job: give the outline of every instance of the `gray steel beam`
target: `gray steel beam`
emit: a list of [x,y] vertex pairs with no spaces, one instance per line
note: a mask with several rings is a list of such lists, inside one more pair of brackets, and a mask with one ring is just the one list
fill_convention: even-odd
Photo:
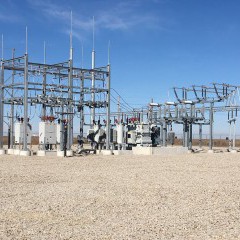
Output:
[[3,125],[4,121],[4,87],[3,89],[4,83],[4,64],[2,60],[1,62],[1,66],[0,83],[0,149],[4,148],[3,147],[3,133],[4,123]]
[[[94,92],[95,86],[95,72],[92,72],[92,76],[91,89],[92,93],[91,94],[91,101],[94,102],[95,102],[95,90]],[[95,107],[92,107],[91,110],[91,112],[90,125],[91,123],[93,128],[93,123],[95,120]],[[95,69],[95,52],[93,49],[92,54],[92,69]]]
[[23,150],[26,151],[28,150],[27,145],[27,137],[28,119],[28,55],[26,52],[25,57],[25,63],[24,80],[24,123],[23,121],[24,125],[23,132],[24,133],[23,140]]
[[72,72],[73,62],[72,57],[69,61],[69,72],[68,83],[69,87],[68,92],[68,97],[70,101],[68,106],[67,107],[67,119],[68,123],[67,134],[67,150],[70,150],[73,143],[73,118],[72,114],[73,110],[72,102],[73,98],[73,83]]
[[81,87],[80,94],[80,105],[81,103],[80,110],[80,136],[81,140],[83,138],[83,134],[84,120],[84,105],[83,107],[84,99],[84,90],[83,92],[84,88],[84,73],[82,73],[82,75],[80,79],[80,84],[81,82],[80,89]]
[[199,124],[199,148],[202,149],[202,124]]
[[[10,128],[10,148],[13,149],[14,142],[13,137],[14,139],[14,105],[12,102],[11,107],[11,113]],[[13,69],[12,74],[12,84],[14,84],[15,76],[15,72]],[[13,66],[14,64],[15,50],[14,48],[12,53],[13,61]],[[14,95],[14,90],[12,87],[12,89],[11,93],[13,98]]]
[[209,150],[212,150],[213,146],[213,104],[215,103],[211,102],[210,104],[209,117],[210,124],[209,125]]
[[108,66],[107,84],[108,91],[107,94],[107,116],[106,133],[106,149],[110,149],[110,123],[111,125],[110,120],[111,110],[110,106],[111,107],[110,103],[111,85],[111,76],[110,63]]

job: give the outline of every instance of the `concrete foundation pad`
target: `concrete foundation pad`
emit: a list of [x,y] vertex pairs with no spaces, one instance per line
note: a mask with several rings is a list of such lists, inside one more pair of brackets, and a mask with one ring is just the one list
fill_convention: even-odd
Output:
[[46,156],[46,152],[44,150],[41,150],[37,151],[37,156],[41,156],[42,157]]
[[4,155],[6,153],[5,149],[0,149],[0,155]]
[[64,151],[57,151],[57,156],[60,157],[64,157]]
[[113,151],[111,150],[101,150],[100,154],[101,153],[103,155],[112,155],[113,153]]
[[175,155],[184,154],[188,153],[188,148],[184,147],[149,147],[145,147],[137,146],[132,148],[132,151],[134,155]]
[[20,150],[18,149],[14,149],[14,155],[20,155]]
[[[67,150],[66,153],[67,158],[68,157],[72,157],[73,155],[73,151],[71,150]],[[60,157],[64,157],[64,151],[57,151],[57,156]]]
[[55,150],[38,150],[37,152],[37,156],[56,156],[57,155],[57,151]]
[[14,149],[7,149],[7,154],[12,155],[14,154]]
[[233,149],[229,152],[233,153],[237,153],[237,150]]
[[153,149],[152,147],[148,147],[136,146],[138,147],[133,147],[132,149],[133,155],[152,155],[153,153]]
[[113,154],[116,155],[131,155],[134,153],[130,150],[113,150]]
[[96,150],[96,153],[97,155],[101,153],[101,150]]
[[215,152],[212,150],[208,150],[208,153],[212,153],[211,154]]
[[184,154],[188,153],[188,149],[187,147],[175,146],[170,146],[168,147],[153,147],[153,155],[175,155]]
[[73,155],[73,151],[71,150],[67,150],[66,154],[68,158],[69,157],[72,157]]
[[32,153],[28,150],[25,151],[23,150],[20,151],[20,156],[30,156],[31,154]]

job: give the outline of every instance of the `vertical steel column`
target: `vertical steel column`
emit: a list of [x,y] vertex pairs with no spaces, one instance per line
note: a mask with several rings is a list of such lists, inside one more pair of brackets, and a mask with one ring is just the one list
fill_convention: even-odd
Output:
[[143,120],[143,109],[142,109],[140,117],[140,121],[142,124]]
[[163,122],[161,122],[160,127],[160,145],[163,146]]
[[229,124],[229,149],[232,149],[232,123],[230,119]]
[[[43,88],[42,92],[44,99],[46,95],[46,68],[44,64],[43,81]],[[46,106],[43,102],[42,109],[42,117],[45,117],[46,115]],[[44,41],[44,63],[45,65],[46,63],[46,46]]]
[[72,10],[71,13],[71,21],[70,40],[70,53],[68,65],[68,96],[69,102],[67,108],[67,124],[68,125],[64,126],[65,131],[67,126],[67,131],[64,135],[65,138],[67,134],[67,140],[66,138],[67,145],[66,143],[67,150],[71,150],[71,147],[73,143],[73,45],[72,36],[73,38],[72,29],[73,24],[72,19]]
[[[10,131],[10,149],[13,149],[13,146],[14,142],[13,144],[14,130],[14,104],[12,100],[11,107],[11,114]],[[12,62],[13,66],[12,75],[12,85],[11,96],[13,99],[14,95],[14,86],[13,88],[14,84],[15,76],[14,63],[15,53],[15,49],[13,49],[12,56],[13,60]]]
[[84,72],[81,73],[80,84],[80,138],[83,139],[83,135],[84,121],[84,104],[83,106],[84,102]]
[[69,65],[68,82],[68,98],[70,102],[69,103],[67,109],[67,114],[68,112],[67,118],[68,122],[67,142],[67,149],[70,150],[73,143],[73,114],[72,116],[73,109],[72,105],[73,95],[73,81],[72,70],[73,64],[72,57],[69,61]]
[[202,124],[199,124],[199,148],[202,149]]
[[184,139],[185,143],[184,141],[184,147],[189,147],[189,124],[187,119],[185,119],[184,123],[185,127],[184,125],[184,129],[185,133],[184,131],[185,136]]
[[163,125],[163,146],[166,147],[167,145],[167,125],[166,120],[164,120]]
[[110,64],[108,64],[107,69],[107,86],[108,90],[107,95],[107,116],[106,133],[106,149],[110,149],[110,123],[111,125],[110,120],[110,116],[111,112],[110,107],[110,98],[111,82],[111,77]]
[[191,150],[192,148],[192,130],[193,116],[193,104],[191,104],[190,109],[190,116],[189,131],[189,144],[188,149]]
[[183,136],[182,143],[183,147],[187,147],[185,145],[186,140],[184,139],[186,138],[185,133],[186,124],[185,123],[185,119],[183,122]]
[[3,89],[4,85],[4,63],[2,59],[1,62],[1,66],[0,83],[0,149],[4,148],[3,147],[3,137],[4,117],[4,88]]
[[25,62],[24,71],[24,119],[23,124],[24,122],[23,134],[24,132],[23,141],[23,151],[27,151],[27,138],[28,130],[27,132],[28,124],[28,54],[26,53],[24,58]]
[[235,123],[236,125],[236,120],[234,120],[233,123],[233,144],[232,142],[233,149],[235,149],[236,135],[236,130]]
[[166,147],[167,145],[167,125],[165,117],[166,117],[166,106],[164,106],[164,111],[163,124],[163,128],[162,126],[163,130],[163,134],[162,138],[163,140],[163,146]]
[[64,107],[62,102],[61,108],[61,112],[60,127],[60,151],[63,151],[64,149],[64,121],[63,123],[64,119]]
[[209,118],[209,124],[210,122],[209,127],[209,150],[212,150],[213,146],[213,102],[210,103]]
[[[91,90],[91,99],[92,105],[91,112],[90,125],[92,128],[94,124],[93,123],[95,120],[95,105],[94,107],[95,101],[95,73],[96,72],[92,71],[92,75]],[[93,49],[92,54],[92,70],[96,69],[95,68],[95,52]]]
[[121,114],[121,110],[120,103],[121,105],[120,100],[120,96],[118,96],[118,104],[117,102],[118,110],[118,123],[120,123]]

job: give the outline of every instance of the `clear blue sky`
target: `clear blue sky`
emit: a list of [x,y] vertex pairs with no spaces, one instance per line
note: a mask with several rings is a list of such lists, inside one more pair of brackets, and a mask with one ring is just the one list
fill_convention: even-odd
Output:
[[84,67],[91,67],[92,33],[92,16],[95,16],[95,24],[96,30],[95,34],[96,66],[107,65],[107,55],[108,41],[111,41],[112,86],[132,105],[145,104],[152,98],[157,102],[162,102],[168,100],[168,91],[174,86],[188,86],[192,84],[207,84],[213,82],[224,82],[239,85],[240,65],[240,1],[236,0],[125,0],[118,1],[102,0],[79,1],[68,0],[0,0],[0,33],[4,34],[4,57],[10,57],[12,47],[16,48],[17,55],[23,55],[25,46],[25,26],[28,25],[29,37],[29,47],[30,61],[43,61],[43,42],[47,41],[47,58],[49,62],[59,62],[69,59],[69,45],[70,11],[73,10],[73,20],[75,65],[81,66],[81,41],[84,47]]

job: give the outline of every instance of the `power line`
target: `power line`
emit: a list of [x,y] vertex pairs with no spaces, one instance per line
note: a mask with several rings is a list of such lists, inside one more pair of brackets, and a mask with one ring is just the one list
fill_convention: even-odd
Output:
[[123,98],[115,89],[111,88],[117,95],[118,93],[118,95],[126,105],[130,107],[132,109],[134,108],[128,104]]

